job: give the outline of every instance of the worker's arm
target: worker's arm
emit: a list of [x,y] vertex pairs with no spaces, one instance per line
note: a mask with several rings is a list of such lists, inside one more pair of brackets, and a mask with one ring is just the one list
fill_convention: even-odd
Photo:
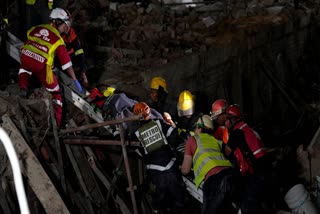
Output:
[[190,172],[192,165],[192,156],[188,155],[184,155],[184,157],[181,169],[182,174],[186,175]]
[[189,137],[186,143],[185,147],[183,163],[182,162],[181,170],[182,174],[186,175],[187,174],[189,173],[192,167],[193,162],[193,158],[194,152],[196,149],[196,145],[195,138],[193,137]]
[[227,144],[224,149],[224,153],[228,158],[232,152],[232,150]]
[[70,77],[74,80],[78,80],[77,79],[75,75],[74,70],[72,66],[70,66],[70,67],[66,69],[66,71]]

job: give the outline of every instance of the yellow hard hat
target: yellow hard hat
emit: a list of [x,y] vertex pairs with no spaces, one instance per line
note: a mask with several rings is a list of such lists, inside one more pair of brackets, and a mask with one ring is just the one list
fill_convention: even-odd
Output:
[[153,78],[152,79],[150,84],[150,88],[152,89],[159,90],[159,86],[161,86],[164,90],[164,91],[168,93],[166,81],[161,77],[155,77]]
[[177,103],[178,116],[189,116],[193,114],[194,112],[194,100],[193,96],[190,91],[185,90],[181,92],[179,96],[178,105]]

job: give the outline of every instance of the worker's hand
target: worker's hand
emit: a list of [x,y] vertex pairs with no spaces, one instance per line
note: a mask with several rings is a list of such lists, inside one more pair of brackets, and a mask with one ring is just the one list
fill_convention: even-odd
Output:
[[83,87],[87,87],[89,83],[88,82],[87,75],[86,77],[86,72],[84,71],[81,72],[81,78],[80,76],[81,83],[85,86]]
[[82,93],[83,90],[81,85],[77,79],[75,80],[74,81],[74,82],[79,92]]

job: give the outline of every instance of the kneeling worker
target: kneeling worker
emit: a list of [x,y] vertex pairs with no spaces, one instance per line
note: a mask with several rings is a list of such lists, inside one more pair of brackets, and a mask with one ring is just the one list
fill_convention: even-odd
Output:
[[189,173],[193,164],[193,168],[195,179],[195,184],[198,189],[200,185],[203,181],[203,201],[202,214],[213,213],[232,213],[232,200],[231,200],[233,189],[233,174],[231,164],[229,160],[225,158],[225,157],[221,150],[221,146],[222,142],[214,138],[212,134],[213,132],[213,124],[209,115],[202,115],[195,124],[196,127],[194,132],[194,136],[191,136],[187,141],[181,171],[185,175]]

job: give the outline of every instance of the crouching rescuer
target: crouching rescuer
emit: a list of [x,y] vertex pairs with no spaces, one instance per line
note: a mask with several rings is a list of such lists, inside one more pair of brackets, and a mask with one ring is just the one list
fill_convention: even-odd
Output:
[[184,158],[181,170],[182,173],[186,175],[190,172],[192,165],[195,178],[195,184],[197,188],[203,183],[202,189],[203,191],[203,201],[202,214],[207,214],[211,213],[220,214],[229,213],[231,214],[235,212],[232,206],[233,192],[234,194],[234,179],[233,172],[230,161],[226,159],[221,150],[222,146],[222,141],[219,141],[213,137],[213,124],[209,115],[201,115],[195,125],[194,136],[189,137],[186,143]]
[[185,191],[181,175],[175,163],[175,159],[172,151],[169,145],[176,142],[177,131],[176,128],[161,120],[157,119],[150,119],[151,115],[151,109],[145,102],[137,102],[133,108],[133,113],[136,115],[141,115],[142,119],[139,123],[137,131],[135,133],[142,145],[143,151],[141,151],[141,155],[143,158],[147,171],[147,175],[153,187],[152,198],[152,203],[153,213],[166,213],[169,209],[173,213],[181,213],[184,205],[184,195]]
[[62,69],[66,71],[73,80],[79,92],[82,93],[82,87],[76,78],[69,55],[66,49],[65,44],[61,36],[62,34],[66,34],[70,30],[71,22],[68,15],[65,10],[59,8],[55,8],[50,15],[50,24],[44,24],[32,27],[27,34],[27,39],[21,49],[21,65],[19,71],[19,76],[20,96],[27,97],[27,91],[29,87],[29,80],[31,75],[34,75],[51,94],[53,100],[54,106],[53,106],[57,123],[60,127],[62,114],[62,100],[61,91],[56,77],[52,70],[54,62],[54,57],[57,56],[62,66]]

